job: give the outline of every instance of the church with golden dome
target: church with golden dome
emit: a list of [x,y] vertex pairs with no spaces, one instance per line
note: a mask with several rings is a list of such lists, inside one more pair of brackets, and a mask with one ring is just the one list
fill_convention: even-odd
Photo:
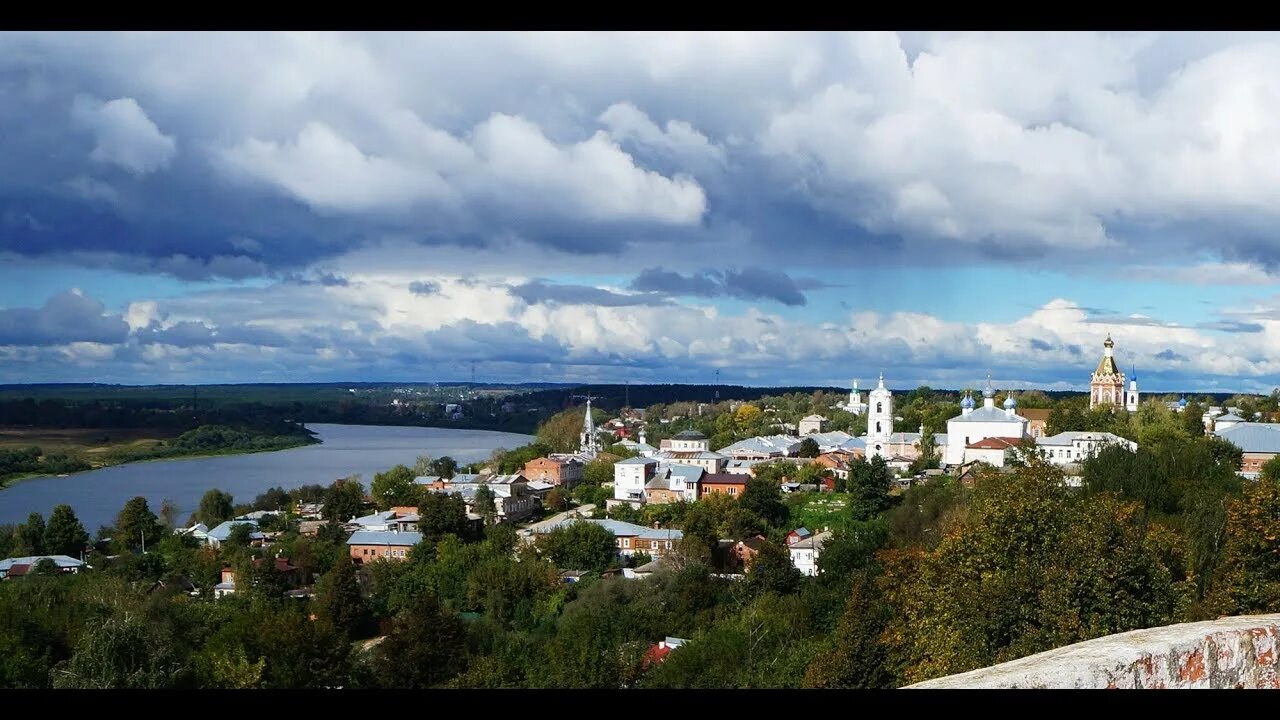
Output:
[[1138,393],[1136,373],[1129,380],[1129,390],[1125,390],[1126,375],[1118,369],[1114,356],[1114,343],[1109,334],[1104,342],[1104,353],[1091,378],[1090,389],[1090,409],[1101,407],[1118,408],[1122,407],[1131,412],[1136,411],[1138,406]]

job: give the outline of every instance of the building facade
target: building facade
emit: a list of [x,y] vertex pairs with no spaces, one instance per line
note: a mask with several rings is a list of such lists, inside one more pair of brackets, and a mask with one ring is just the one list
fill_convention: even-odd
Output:
[[[1138,391],[1136,377],[1131,383],[1127,394],[1125,387],[1125,375],[1119,370],[1114,357],[1114,343],[1109,335],[1105,338],[1103,356],[1091,377],[1090,388],[1090,410],[1098,407],[1125,408],[1131,411],[1136,411],[1138,403]],[[1132,395],[1131,401],[1127,395]]]
[[865,450],[867,458],[883,457],[887,460],[893,455],[886,447],[893,433],[894,420],[892,392],[885,387],[883,373],[881,373],[877,387],[870,392],[868,398],[868,420]]
[[[988,377],[986,387],[983,391],[983,407],[976,408],[972,396],[968,394],[961,400],[961,414],[948,420],[945,449],[942,454],[944,466],[959,466],[971,460],[966,455],[970,446],[988,438],[1007,438],[1020,439],[1027,435],[1027,419],[1016,414],[1016,401],[1011,395],[1005,400],[1004,409],[995,408],[995,391]],[[985,460],[992,455],[987,448],[976,448]]]

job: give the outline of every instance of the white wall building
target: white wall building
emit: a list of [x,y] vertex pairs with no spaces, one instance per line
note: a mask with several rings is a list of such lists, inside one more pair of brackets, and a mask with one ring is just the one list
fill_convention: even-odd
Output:
[[789,545],[788,549],[793,566],[806,576],[814,576],[818,575],[818,559],[822,551],[824,543],[833,535],[829,530],[817,534]]
[[868,420],[866,442],[866,456],[868,460],[879,455],[889,461],[889,454],[884,448],[893,432],[894,421],[892,393],[886,387],[881,372],[878,386],[868,394]]
[[658,463],[657,459],[644,457],[636,457],[619,461],[614,464],[614,499],[635,502],[643,502],[645,498],[645,487],[648,480],[654,477]]
[[983,407],[975,409],[972,397],[968,395],[961,401],[961,414],[947,421],[947,439],[942,463],[947,466],[956,466],[967,462],[966,453],[969,446],[988,438],[1010,438],[1019,439],[1027,435],[1028,420],[1016,414],[1016,402],[1011,396],[1006,400],[1003,410],[996,408],[994,402],[995,392],[988,377],[987,386],[983,392]]
[[814,433],[821,433],[825,431],[825,426],[828,421],[827,418],[820,415],[809,415],[800,420],[798,426],[798,433],[801,437]]
[[1053,436],[1037,438],[1036,444],[1043,457],[1053,464],[1060,465],[1079,463],[1095,455],[1106,445],[1120,445],[1136,452],[1137,443],[1111,433],[1101,432],[1067,431]]

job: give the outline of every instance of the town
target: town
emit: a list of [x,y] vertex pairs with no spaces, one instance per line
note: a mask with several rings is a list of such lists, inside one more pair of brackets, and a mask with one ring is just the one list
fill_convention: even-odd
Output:
[[[212,487],[185,524],[135,498],[92,539],[68,505],[0,530],[0,620],[13,661],[3,666],[3,686],[414,687],[718,687],[739,686],[890,687],[1101,634],[1218,612],[1275,609],[1273,595],[1244,592],[1254,567],[1248,539],[1269,530],[1248,521],[1249,508],[1280,494],[1280,431],[1273,394],[1215,407],[1192,399],[1140,397],[1136,372],[1122,373],[1110,336],[1078,404],[1050,404],[1041,392],[997,387],[991,380],[952,399],[934,391],[894,392],[883,373],[865,394],[856,381],[846,397],[822,395],[620,409],[612,418],[593,406],[595,395],[545,422],[533,443],[463,467],[447,456],[379,472],[366,487],[358,476],[263,494],[246,504]],[[1074,564],[1100,551],[1121,558],[1088,581],[1089,592],[1110,592],[1114,606],[1084,610],[1093,624],[1022,639],[992,655],[970,633],[943,641],[919,633],[930,613],[956,613],[954,593],[1027,604],[1029,592],[1066,591]],[[116,589],[105,624],[17,617],[31,593],[57,593],[62,602],[107,585]],[[998,586],[948,565],[980,557],[997,574],[1029,562],[1043,564],[1033,586]],[[976,544],[1012,521],[1032,523],[1031,549],[984,550]],[[1134,572],[1144,578],[1139,596],[1104,589]],[[617,661],[581,664],[586,647],[615,649]],[[752,616],[777,631],[763,641],[744,629]],[[965,632],[996,633],[995,620],[974,618]],[[764,655],[732,668],[742,642]],[[102,643],[114,644],[111,659],[92,656]],[[193,646],[180,646],[197,632],[214,634]]]

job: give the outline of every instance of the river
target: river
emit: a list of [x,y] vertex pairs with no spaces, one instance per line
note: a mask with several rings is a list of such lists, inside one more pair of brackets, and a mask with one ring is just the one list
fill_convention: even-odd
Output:
[[129,499],[142,494],[157,515],[163,499],[172,499],[180,509],[176,521],[182,524],[197,507],[203,494],[214,487],[231,493],[237,503],[251,503],[257,495],[276,485],[288,489],[308,484],[326,484],[352,474],[360,474],[367,489],[374,474],[401,463],[412,466],[419,455],[450,456],[464,464],[486,459],[496,447],[513,448],[532,442],[532,436],[489,431],[439,428],[312,424],[307,427],[317,433],[323,443],[279,451],[240,455],[166,460],[121,465],[60,477],[47,477],[25,480],[0,491],[0,524],[24,522],[31,512],[41,512],[47,519],[54,505],[68,503],[92,536],[100,526],[113,524],[115,516]]

